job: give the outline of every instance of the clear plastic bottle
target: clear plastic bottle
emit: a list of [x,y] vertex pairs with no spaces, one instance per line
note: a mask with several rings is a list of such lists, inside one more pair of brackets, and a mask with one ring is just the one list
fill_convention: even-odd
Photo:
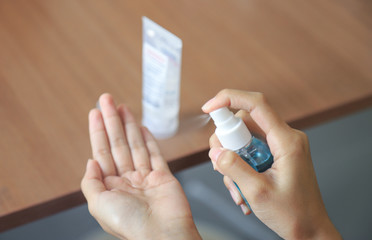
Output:
[[[228,108],[224,107],[211,112],[210,114],[216,126],[216,130],[215,133],[224,148],[234,151],[245,161],[254,169],[259,172],[263,172],[270,168],[273,162],[273,157],[267,144],[263,141],[256,137],[252,136],[248,129],[242,120],[234,115]],[[235,183],[241,195],[248,207],[250,206],[242,193],[236,183]]]
[[267,144],[261,140],[253,136],[252,137],[251,142],[247,144],[247,145],[240,149],[235,151],[240,157],[244,160],[253,168],[258,172],[263,172],[270,168],[273,162],[273,157]]

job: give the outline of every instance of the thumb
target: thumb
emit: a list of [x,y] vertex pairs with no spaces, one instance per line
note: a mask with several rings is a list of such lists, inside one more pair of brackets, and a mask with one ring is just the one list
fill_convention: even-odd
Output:
[[254,185],[259,184],[262,180],[262,176],[257,172],[237,154],[234,152],[226,149],[213,147],[210,151],[209,155],[215,168],[222,174],[229,177],[241,187],[243,187],[242,191],[245,191],[243,186]]

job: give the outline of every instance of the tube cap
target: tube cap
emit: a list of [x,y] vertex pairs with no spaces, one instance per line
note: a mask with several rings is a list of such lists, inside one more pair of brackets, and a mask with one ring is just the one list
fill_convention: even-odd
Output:
[[251,141],[252,136],[248,129],[242,120],[234,115],[227,107],[223,107],[214,111],[210,113],[210,115],[214,121],[216,128],[215,133],[221,143],[223,147],[233,151],[239,150],[246,145]]

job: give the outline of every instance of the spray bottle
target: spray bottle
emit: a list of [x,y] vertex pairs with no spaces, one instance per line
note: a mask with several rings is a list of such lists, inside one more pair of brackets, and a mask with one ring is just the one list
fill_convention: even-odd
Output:
[[[223,147],[227,149],[231,150],[235,152],[245,161],[253,168],[258,172],[263,172],[270,168],[273,162],[273,157],[267,144],[263,141],[251,135],[250,131],[248,129],[242,120],[234,115],[228,108],[224,107],[214,111],[210,113],[210,115],[214,121],[216,128],[215,133]],[[246,204],[250,207],[246,199],[237,184],[234,182]]]

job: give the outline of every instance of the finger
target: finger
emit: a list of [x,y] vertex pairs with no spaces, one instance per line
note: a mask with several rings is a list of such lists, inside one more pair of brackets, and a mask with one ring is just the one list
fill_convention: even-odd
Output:
[[252,210],[244,203],[240,205],[242,211],[244,215],[248,215],[252,213]]
[[240,192],[234,183],[232,179],[227,176],[224,176],[224,183],[226,187],[229,191],[236,205],[240,206],[244,214],[244,215],[248,215],[252,213],[252,210],[246,204],[244,199],[241,195]]
[[153,170],[163,170],[170,171],[168,165],[162,156],[158,145],[154,137],[153,136],[146,127],[142,127],[141,129],[143,134],[150,158],[151,164]]
[[92,148],[93,158],[98,161],[102,169],[103,175],[106,176],[116,175],[116,170],[113,158],[112,157],[110,147],[106,133],[106,131],[102,117],[101,112],[97,109],[92,109],[89,114],[89,125],[90,139]]
[[103,184],[102,180],[103,178],[100,167],[97,161],[91,160],[89,160],[87,164],[86,171],[81,183],[81,188],[83,193],[89,204],[92,204],[100,193],[106,191],[105,185]]
[[238,189],[236,187],[233,181],[230,177],[226,176],[224,176],[223,180],[226,187],[229,191],[232,198],[236,205],[239,205],[244,204],[244,201],[240,194]]
[[132,114],[126,106],[123,107],[124,115],[124,121],[127,138],[129,144],[134,165],[135,170],[151,170],[151,165],[148,151],[143,138],[141,131],[138,126]]
[[222,147],[221,143],[220,142],[215,133],[210,137],[209,142],[210,148],[215,147]]
[[[231,151],[225,149],[219,148],[211,148],[209,155],[217,170],[222,174],[229,177],[240,186],[251,185],[261,186],[264,181],[264,177],[257,172],[237,154]],[[240,190],[246,195],[246,188]]]
[[216,163],[219,156],[221,152],[225,150],[223,147],[211,147],[208,153],[209,158],[212,160],[212,162],[211,160],[214,170],[220,171],[218,172],[222,173],[221,172],[218,168],[217,163]]
[[267,102],[265,98],[262,93],[239,91],[241,90],[234,90],[226,89],[221,91],[213,98],[206,103],[202,108],[204,112],[208,113],[222,107],[231,107],[235,109],[243,109],[249,112],[252,118],[263,131],[267,136],[272,131],[279,130],[288,129],[288,126],[271,107]]
[[264,139],[266,138],[266,134],[264,132],[252,118],[248,112],[244,110],[240,110],[234,115],[242,119],[250,131],[251,132],[256,136],[262,137]]
[[[115,176],[108,176],[110,177],[106,177],[103,181],[105,186],[108,191],[116,190],[127,191],[128,189],[128,184],[131,185],[131,183],[128,183],[128,182],[127,178],[123,177]],[[134,172],[127,172],[125,173],[131,174]]]
[[106,93],[101,95],[99,102],[101,109],[105,126],[109,140],[111,149],[111,152],[119,175],[122,175],[126,171],[133,170],[133,166],[130,151],[126,137],[124,132],[123,125],[112,96]]

